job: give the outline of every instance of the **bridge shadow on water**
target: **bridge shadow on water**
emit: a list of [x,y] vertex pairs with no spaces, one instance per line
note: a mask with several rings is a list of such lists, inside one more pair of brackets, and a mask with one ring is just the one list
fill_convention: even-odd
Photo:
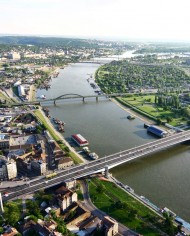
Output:
[[[144,139],[146,139],[150,140],[151,143],[151,141],[150,137],[151,136],[147,135],[147,130],[145,129],[141,129],[143,130],[140,130],[133,132],[134,134]],[[152,141],[154,141],[153,139]]]

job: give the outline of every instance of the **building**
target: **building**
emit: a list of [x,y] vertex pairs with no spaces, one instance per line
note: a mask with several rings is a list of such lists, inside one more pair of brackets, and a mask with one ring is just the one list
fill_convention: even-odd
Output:
[[3,236],[14,236],[18,235],[18,231],[16,230],[17,229],[10,226],[7,226],[3,228],[5,228],[5,229],[4,233],[0,234]]
[[30,235],[28,234],[32,232],[35,233],[33,231],[39,235],[44,236],[59,236],[63,235],[61,234],[56,231],[57,223],[55,221],[51,220],[44,221],[39,219],[38,219],[37,223],[31,220],[27,222],[19,227],[21,233],[25,236]]
[[18,91],[19,97],[25,97],[26,96],[25,89],[23,85],[18,85]]
[[60,207],[62,210],[63,211],[67,209],[73,202],[77,202],[78,198],[78,197],[77,193],[72,191],[68,189],[63,186],[56,190],[56,191],[58,203]]
[[112,236],[117,234],[118,232],[118,223],[113,219],[108,216],[104,216],[103,221],[102,219],[102,223],[104,231],[104,235],[107,236]]
[[64,168],[72,166],[74,164],[73,160],[69,157],[67,157],[63,158],[65,157],[61,158],[61,159],[57,161],[57,168],[60,169],[64,169]]
[[78,231],[77,235],[89,236],[87,235],[95,235],[93,234],[98,228],[99,230],[99,228],[101,224],[101,220],[97,217],[92,215],[84,221],[81,222],[79,226],[79,233]]
[[147,133],[150,133],[155,135],[161,138],[165,137],[167,134],[167,132],[166,131],[159,128],[155,126],[149,126],[147,129]]
[[16,162],[12,159],[10,160],[9,160],[6,164],[7,179],[13,179],[17,177],[17,169]]
[[66,210],[65,215],[65,219],[64,219],[66,223],[67,228],[73,233],[79,231],[79,227],[82,222],[90,218],[91,214],[91,212],[85,208],[85,207],[78,203],[75,202]]
[[33,160],[35,161],[31,161],[31,170],[35,171],[36,172],[40,175],[45,175],[46,173],[46,162],[42,162],[40,159],[39,161]]
[[76,181],[76,179],[72,179],[64,181],[64,183],[63,183],[66,188],[69,189],[75,189],[77,184]]
[[16,178],[17,174],[17,168],[16,163],[13,159],[9,160],[7,160],[4,158],[5,159],[0,159],[0,178],[2,179],[6,179],[10,180]]
[[26,135],[24,136],[24,135],[22,136],[10,137],[10,145],[9,149],[11,150],[24,149],[24,150],[28,148],[31,148],[32,145],[36,145],[37,144],[37,140],[35,135]]
[[8,53],[8,58],[14,60],[20,60],[21,57],[19,53],[15,52],[10,52],[12,53]]
[[9,137],[5,134],[0,134],[0,149],[8,149],[9,147]]

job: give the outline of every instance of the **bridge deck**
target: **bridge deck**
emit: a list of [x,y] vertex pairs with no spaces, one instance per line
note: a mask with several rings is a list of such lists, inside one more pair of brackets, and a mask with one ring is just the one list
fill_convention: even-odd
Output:
[[24,194],[34,192],[42,188],[46,188],[57,184],[65,180],[74,178],[76,179],[82,177],[87,176],[94,173],[99,172],[105,169],[105,166],[108,166],[109,169],[132,160],[139,158],[172,146],[180,143],[186,141],[190,140],[190,131],[183,131],[185,132],[178,133],[158,140],[148,143],[126,150],[92,161],[86,164],[78,165],[63,171],[59,172],[56,177],[52,179],[47,181],[46,178],[38,180],[32,182],[28,185],[16,187],[9,190],[13,192],[7,197],[2,200],[8,200]]

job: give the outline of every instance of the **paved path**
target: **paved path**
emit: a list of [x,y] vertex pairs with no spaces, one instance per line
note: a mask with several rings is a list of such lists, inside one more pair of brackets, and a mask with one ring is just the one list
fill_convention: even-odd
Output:
[[[88,185],[86,181],[80,181],[81,185],[81,189],[83,194],[83,198],[84,198],[83,204],[92,214],[96,216],[100,219],[102,220],[104,216],[107,216],[108,214],[102,211],[95,207],[93,203],[91,201],[88,189]],[[124,224],[119,223],[119,233],[124,236],[138,236],[139,234],[130,230],[130,229],[123,225]]]
[[85,162],[84,163],[88,161],[86,160],[82,157],[82,156],[78,154],[74,148],[70,146],[70,145],[64,138],[55,128],[51,122],[44,114],[41,108],[39,109],[44,117],[45,120],[49,126],[53,129],[54,129],[55,134],[60,138],[65,145],[69,147],[70,150],[74,153],[76,153],[74,154],[83,161],[81,162]]

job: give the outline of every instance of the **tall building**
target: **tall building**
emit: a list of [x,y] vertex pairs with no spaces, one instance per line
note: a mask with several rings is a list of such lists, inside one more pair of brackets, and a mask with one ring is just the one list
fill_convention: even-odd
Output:
[[0,178],[2,179],[6,179],[10,180],[15,178],[17,175],[17,168],[16,163],[13,159],[9,160],[4,159],[0,159]]
[[12,52],[8,54],[8,58],[11,59],[16,60],[20,60],[20,58],[21,58],[19,53],[15,52]]
[[36,161],[35,160],[31,162],[31,169],[37,173],[37,174],[41,175],[45,175],[46,173],[46,162],[40,161],[42,160]]

